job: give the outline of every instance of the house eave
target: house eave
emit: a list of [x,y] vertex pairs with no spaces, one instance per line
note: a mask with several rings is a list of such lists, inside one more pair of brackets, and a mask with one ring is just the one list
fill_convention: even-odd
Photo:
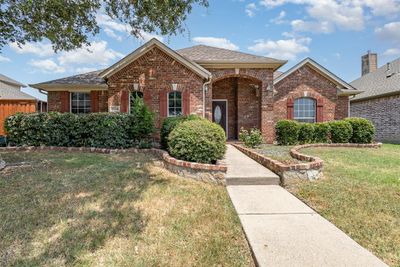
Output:
[[80,90],[100,90],[100,91],[109,89],[107,84],[51,84],[41,83],[39,84],[30,84],[29,86],[33,88],[40,89],[46,91],[62,91],[75,90],[73,89]]
[[360,94],[364,92],[364,91],[359,90],[345,89],[338,89],[338,94],[336,95],[341,96],[351,96]]
[[227,61],[197,61],[195,62],[205,68],[210,69],[217,68],[215,69],[232,68],[258,68],[271,69],[275,70],[280,68],[282,65],[286,64],[287,61],[278,62],[274,63],[256,62],[247,62]]
[[380,98],[393,96],[400,95],[400,91],[392,91],[394,92],[390,92],[383,94],[376,95],[364,97],[361,98],[351,99],[350,102],[359,102],[366,101],[374,99],[376,99]]

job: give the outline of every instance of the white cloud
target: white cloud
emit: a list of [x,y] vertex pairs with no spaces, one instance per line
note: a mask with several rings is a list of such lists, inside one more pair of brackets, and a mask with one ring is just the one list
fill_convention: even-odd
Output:
[[385,24],[383,27],[376,28],[375,31],[379,38],[389,41],[393,41],[397,43],[400,43],[400,21],[396,21],[398,22],[393,22]]
[[383,54],[385,56],[396,56],[400,55],[400,49],[398,48],[389,48],[391,49],[387,49]]
[[248,5],[247,3],[245,10],[246,14],[250,17],[254,17],[255,16],[255,12],[257,9],[257,7],[255,3],[249,3]]
[[193,38],[193,41],[199,44],[202,44],[216,47],[223,48],[231,50],[239,50],[239,47],[233,43],[229,40],[225,38],[205,37],[197,37]]
[[319,32],[326,33],[331,32],[336,28],[343,30],[353,30],[358,31],[364,29],[366,20],[371,16],[391,16],[397,17],[400,11],[400,1],[396,0],[261,0],[259,4],[269,8],[275,8],[289,3],[292,4],[304,6],[307,13],[310,18],[310,21],[294,20],[298,22],[301,21],[303,24],[294,24],[297,26],[296,30],[303,31]]
[[334,29],[333,24],[325,21],[321,22],[308,22],[301,20],[292,20],[291,24],[293,31],[298,32],[308,32],[327,33],[331,33]]
[[311,43],[311,38],[297,38],[299,39],[292,38],[294,39],[279,40],[275,41],[269,40],[259,40],[255,41],[255,45],[249,47],[248,49],[252,51],[257,53],[264,54],[269,57],[281,59],[293,60],[296,59],[297,55],[303,53],[308,53],[309,51],[308,45]]
[[16,43],[12,43],[9,45],[12,50],[19,54],[33,54],[37,56],[42,57],[52,56],[54,53],[52,46],[48,43],[38,42],[40,43],[35,43],[31,42],[33,43],[28,43],[18,46],[18,44]]
[[34,70],[38,70],[44,73],[62,73],[66,71],[66,70],[64,67],[60,66],[51,59],[46,59],[42,60],[31,60],[29,63],[30,66],[37,68]]
[[95,71],[99,69],[92,67],[79,67],[74,70],[74,71],[78,73],[85,73]]
[[286,15],[286,12],[285,11],[281,11],[277,17],[270,20],[270,22],[278,25],[281,24],[286,23],[286,21],[284,19]]
[[74,64],[83,64],[108,65],[112,61],[123,57],[124,55],[110,48],[107,48],[107,41],[96,41],[92,42],[90,46],[86,46],[72,51],[64,52],[59,56],[58,55],[57,59],[61,65],[66,66]]
[[[107,15],[105,14],[98,14],[96,17],[96,22],[97,22],[99,26],[103,27],[104,32],[110,37],[122,42],[123,37],[119,34],[121,34],[125,36],[130,36],[132,31],[132,29],[130,25],[117,22]],[[153,38],[155,38],[162,42],[165,41],[163,37],[159,35],[145,32],[140,30],[139,34],[141,37],[137,38],[140,40],[146,42]]]
[[12,60],[10,58],[0,55],[0,62],[9,62]]

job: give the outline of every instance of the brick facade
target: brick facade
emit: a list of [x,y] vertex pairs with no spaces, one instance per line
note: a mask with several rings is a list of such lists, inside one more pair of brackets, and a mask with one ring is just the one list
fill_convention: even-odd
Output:
[[374,124],[376,129],[376,133],[375,137],[377,141],[400,143],[400,93],[399,95],[389,96],[371,99],[369,100],[352,101],[350,110],[351,116],[357,117],[361,117],[365,118],[369,120]]
[[[212,120],[212,99],[228,99],[228,139],[237,139],[240,128],[260,128],[266,142],[271,143],[275,140],[275,125],[278,120],[289,118],[288,104],[301,97],[310,97],[317,100],[317,112],[318,120],[325,121],[347,117],[349,104],[348,97],[342,97],[337,95],[337,86],[327,78],[307,65],[304,65],[276,84],[273,84],[273,69],[263,68],[223,68],[207,69],[212,75],[212,80],[205,96],[205,114],[208,119]],[[108,90],[99,91],[96,96],[98,107],[95,111],[106,112],[112,107],[122,112],[129,112],[129,93],[135,89],[133,84],[138,84],[138,90],[143,92],[144,102],[156,115],[156,127],[159,127],[163,117],[167,117],[167,94],[173,90],[172,84],[177,84],[177,90],[183,93],[183,114],[192,114],[203,115],[203,84],[207,81],[156,46],[110,76],[107,81]],[[49,111],[62,111],[63,107],[62,103],[63,92],[49,92],[48,96],[49,106]]]
[[189,91],[189,112],[192,114],[202,115],[203,106],[202,91],[203,79],[193,72],[157,48],[155,47],[136,60],[114,74],[107,81],[109,87],[108,94],[108,105],[119,106],[121,105],[122,90],[133,91],[133,83],[139,83],[139,91],[143,92],[145,102],[156,115],[156,126],[159,127],[161,121],[161,117],[165,117],[160,110],[160,97],[162,93],[165,96],[172,91],[172,84],[178,84],[177,90],[182,92]]

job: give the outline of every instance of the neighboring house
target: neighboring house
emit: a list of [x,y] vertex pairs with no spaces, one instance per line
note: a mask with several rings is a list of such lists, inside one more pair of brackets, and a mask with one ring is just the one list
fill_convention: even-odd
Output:
[[37,106],[40,101],[39,101],[34,97],[21,91],[21,87],[25,87],[27,86],[4,75],[0,74],[0,135],[4,135],[4,120],[9,116],[14,114],[18,112],[34,112],[37,110]]
[[400,143],[400,58],[388,63],[377,69],[377,55],[369,53],[363,57],[362,64],[362,76],[358,79],[352,82],[351,85],[364,92],[351,100],[351,116],[362,117],[372,121],[376,128],[376,139],[379,141]]
[[[266,141],[273,142],[275,137],[274,125],[280,119],[295,119],[300,121],[319,122],[348,117],[349,96],[360,93],[351,86],[309,58],[302,61],[285,73],[276,72],[286,61],[208,46],[200,45],[175,51],[157,40],[152,39],[107,69],[32,85],[31,86],[48,92],[48,110],[53,111],[81,113],[94,112],[129,112],[132,99],[142,97],[144,101],[156,115],[156,126],[159,127],[163,117],[191,114],[203,116],[220,124],[226,132],[229,139],[237,139],[240,128],[260,128]],[[276,76],[281,75],[274,80],[274,71]]]

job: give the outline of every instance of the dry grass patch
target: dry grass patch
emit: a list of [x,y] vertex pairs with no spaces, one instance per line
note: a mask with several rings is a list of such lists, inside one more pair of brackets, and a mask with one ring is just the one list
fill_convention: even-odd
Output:
[[289,190],[316,210],[366,248],[390,265],[400,267],[400,145],[384,145],[379,149],[355,148],[309,148],[301,150],[307,154],[321,157],[324,161],[324,179],[313,182],[303,182],[290,185]]
[[0,154],[7,162],[30,162],[32,166],[20,168],[11,168],[0,174],[0,218],[0,265],[23,266],[216,266],[245,266],[252,265],[252,259],[238,219],[224,187],[183,179],[157,167],[156,160],[145,154],[117,155],[106,155],[82,153],[36,152],[8,152]]

